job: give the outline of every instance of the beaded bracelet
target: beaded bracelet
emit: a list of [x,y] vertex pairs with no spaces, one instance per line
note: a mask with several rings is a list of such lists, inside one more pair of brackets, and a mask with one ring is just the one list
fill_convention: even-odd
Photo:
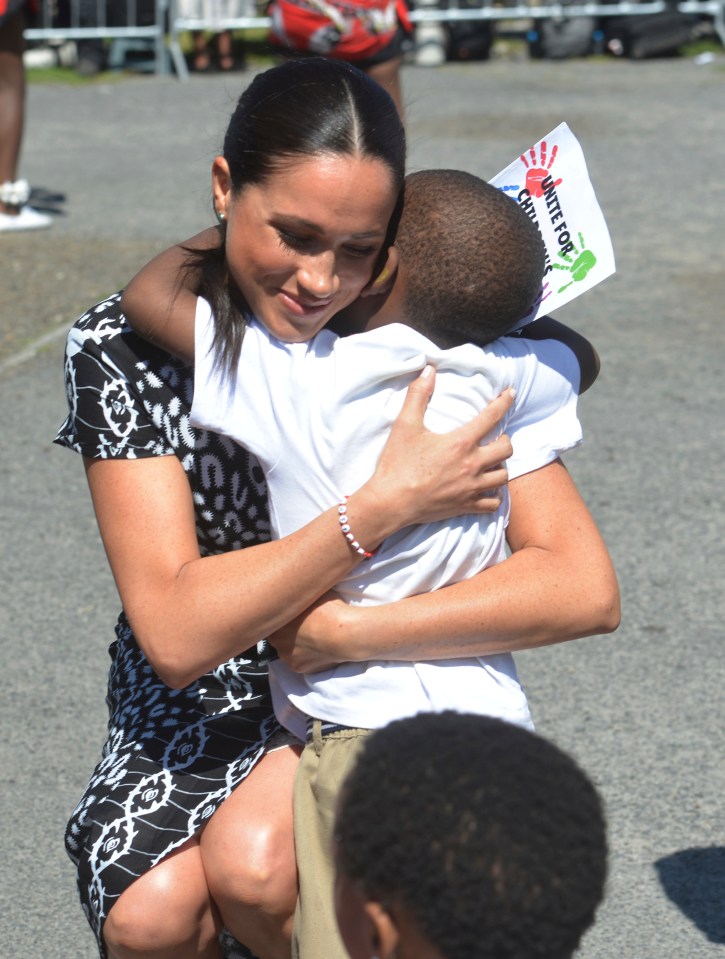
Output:
[[365,559],[370,559],[374,553],[364,549],[356,539],[354,535],[351,531],[347,514],[347,501],[350,497],[345,495],[345,499],[338,505],[339,521],[341,530],[343,534],[353,550]]

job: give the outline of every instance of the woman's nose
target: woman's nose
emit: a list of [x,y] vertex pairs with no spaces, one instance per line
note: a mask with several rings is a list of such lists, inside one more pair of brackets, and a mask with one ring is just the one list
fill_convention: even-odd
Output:
[[336,270],[335,255],[329,251],[316,256],[308,258],[298,271],[298,283],[309,294],[317,298],[325,298],[335,293],[339,288],[340,282]]

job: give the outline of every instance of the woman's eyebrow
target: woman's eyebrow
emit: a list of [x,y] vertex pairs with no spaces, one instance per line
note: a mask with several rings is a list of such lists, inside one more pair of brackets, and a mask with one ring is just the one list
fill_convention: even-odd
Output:
[[[277,216],[279,220],[291,225],[306,229],[322,235],[325,231],[321,225],[292,214],[280,213]],[[357,239],[374,238],[385,234],[385,230],[374,230],[370,231],[349,234],[351,237]]]

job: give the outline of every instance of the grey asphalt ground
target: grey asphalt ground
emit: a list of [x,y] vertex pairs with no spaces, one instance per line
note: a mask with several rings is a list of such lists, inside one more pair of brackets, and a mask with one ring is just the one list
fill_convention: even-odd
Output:
[[[564,119],[580,140],[613,237],[619,272],[558,315],[593,339],[603,359],[600,380],[580,404],[587,442],[566,460],[611,547],[623,590],[623,620],[619,633],[519,655],[519,663],[540,731],[574,753],[600,786],[608,810],[612,853],[608,896],[581,950],[581,959],[713,959],[724,952],[725,920],[723,642],[725,610],[724,383],[725,56],[705,66],[691,60],[536,62],[515,59],[404,70],[412,167],[457,166],[489,178]],[[84,307],[119,287],[150,253],[209,224],[208,171],[234,99],[249,74],[233,77],[195,77],[184,86],[172,78],[133,77],[79,86],[30,86],[23,172],[35,186],[37,201],[57,210],[53,229],[34,235],[0,235],[1,552],[0,747],[0,956],[10,959],[94,959],[95,947],[75,898],[73,873],[62,849],[62,827],[85,783],[104,736],[106,652],[118,608],[115,592],[96,533],[79,458],[50,444],[64,413],[61,333]]]

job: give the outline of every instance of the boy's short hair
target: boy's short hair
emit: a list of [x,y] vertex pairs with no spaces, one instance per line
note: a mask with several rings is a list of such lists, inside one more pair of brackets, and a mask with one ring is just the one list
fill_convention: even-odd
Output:
[[342,790],[336,825],[337,868],[360,888],[366,898],[381,903],[391,911],[401,908],[445,959],[530,959],[535,956],[563,959],[570,957],[593,919],[604,890],[607,852],[605,820],[598,792],[571,757],[546,740],[518,726],[487,717],[448,712],[397,721],[371,735]]
[[443,348],[467,342],[484,344],[510,331],[532,306],[541,288],[545,265],[545,248],[537,227],[512,198],[474,175],[458,170],[426,170],[406,176],[403,208],[396,238],[405,272],[404,306],[407,322]]

